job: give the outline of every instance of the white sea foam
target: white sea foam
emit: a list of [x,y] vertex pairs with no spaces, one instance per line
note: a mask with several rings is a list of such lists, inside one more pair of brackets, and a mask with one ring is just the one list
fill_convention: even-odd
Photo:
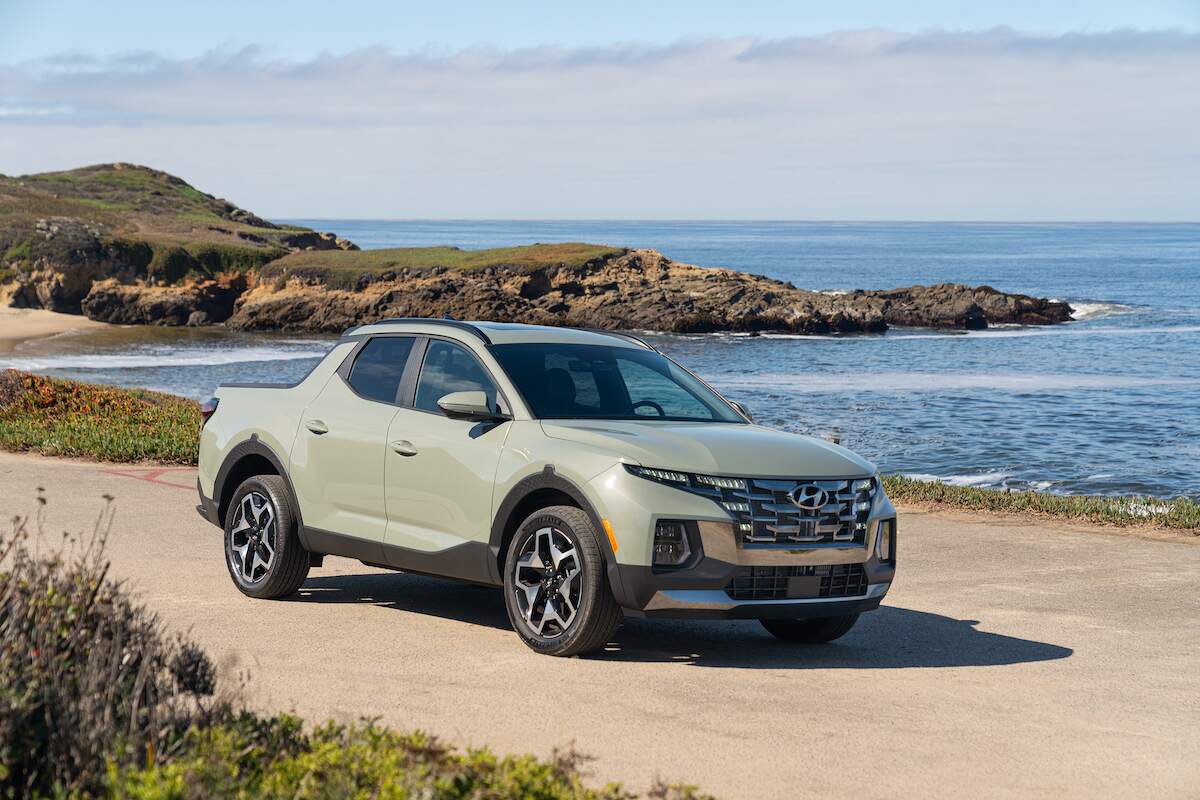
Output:
[[898,342],[927,339],[961,339],[965,340],[987,338],[1019,338],[1035,336],[1085,336],[1102,335],[1129,336],[1171,334],[1192,334],[1200,332],[1200,326],[1193,325],[1149,327],[1096,327],[1063,325],[1065,326],[993,328],[962,333],[940,333],[926,332],[909,334],[900,333],[886,337],[888,341]]
[[113,369],[196,366],[218,366],[232,364],[310,359],[323,357],[327,351],[318,349],[284,350],[267,347],[240,347],[230,349],[190,350],[159,352],[136,352],[118,354],[70,355],[46,355],[0,358],[0,367],[31,371],[61,369]]
[[1013,473],[998,471],[982,473],[941,476],[925,473],[903,473],[904,476],[915,480],[930,482],[937,482],[960,487],[998,485]]
[[1111,302],[1103,302],[1081,301],[1076,302],[1068,301],[1073,311],[1072,317],[1076,321],[1080,321],[1121,314],[1133,313],[1136,309],[1132,306]]
[[1039,392],[1078,389],[1135,388],[1163,386],[1200,386],[1199,378],[1182,378],[1056,373],[941,373],[921,372],[880,372],[864,374],[849,372],[826,373],[806,372],[801,380],[793,373],[772,372],[749,374],[709,374],[721,388],[748,389],[768,388],[785,389],[790,393],[886,392],[929,392],[984,389],[1013,392]]

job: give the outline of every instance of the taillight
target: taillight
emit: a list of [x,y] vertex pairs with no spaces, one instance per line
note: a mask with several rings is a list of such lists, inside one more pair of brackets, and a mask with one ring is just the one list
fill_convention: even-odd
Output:
[[219,402],[218,398],[214,397],[200,403],[200,411],[202,419],[201,427],[203,428],[204,426],[217,409]]

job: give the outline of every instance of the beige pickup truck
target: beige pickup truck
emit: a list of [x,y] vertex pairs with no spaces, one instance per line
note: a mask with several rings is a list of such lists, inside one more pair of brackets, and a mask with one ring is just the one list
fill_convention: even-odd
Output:
[[595,651],[611,640],[623,616],[758,619],[776,637],[790,642],[825,643],[848,632],[861,613],[877,607],[894,579],[897,519],[872,464],[836,444],[755,425],[745,407],[728,401],[697,377],[637,337],[616,333],[497,323],[397,318],[349,330],[307,376],[293,385],[227,384],[205,405],[199,457],[200,512],[223,530],[225,559],[234,585],[252,598],[278,598],[294,593],[326,555],[349,557],[370,565],[502,587],[511,624],[525,643],[538,652],[563,656]]

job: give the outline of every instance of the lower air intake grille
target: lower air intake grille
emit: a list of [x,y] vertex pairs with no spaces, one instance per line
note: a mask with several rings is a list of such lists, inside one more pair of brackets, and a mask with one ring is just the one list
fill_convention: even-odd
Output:
[[733,600],[769,600],[856,597],[865,595],[867,590],[867,579],[862,564],[841,564],[774,567],[767,566],[743,568],[724,590]]

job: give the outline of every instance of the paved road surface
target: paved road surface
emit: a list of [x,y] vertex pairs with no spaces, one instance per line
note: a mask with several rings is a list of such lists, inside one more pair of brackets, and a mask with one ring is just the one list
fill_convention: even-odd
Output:
[[953,514],[908,513],[901,518],[900,577],[881,610],[865,616],[851,634],[834,645],[809,650],[776,643],[755,622],[626,622],[610,650],[597,658],[560,660],[533,655],[510,632],[498,591],[376,570],[349,560],[329,558],[292,601],[252,601],[236,592],[223,566],[219,533],[195,514],[194,471],[117,467],[0,453],[0,511],[7,516],[34,510],[36,487],[45,487],[47,533],[90,529],[107,493],[116,497],[117,513],[111,544],[113,564],[174,627],[185,628],[229,671],[249,670],[249,699],[265,709],[292,710],[310,719],[376,716],[398,727],[427,729],[457,743],[544,754],[569,741],[596,757],[594,776],[645,788],[655,776],[693,782],[724,797],[1073,796],[1199,797],[1200,791],[1200,548],[1195,542]]

